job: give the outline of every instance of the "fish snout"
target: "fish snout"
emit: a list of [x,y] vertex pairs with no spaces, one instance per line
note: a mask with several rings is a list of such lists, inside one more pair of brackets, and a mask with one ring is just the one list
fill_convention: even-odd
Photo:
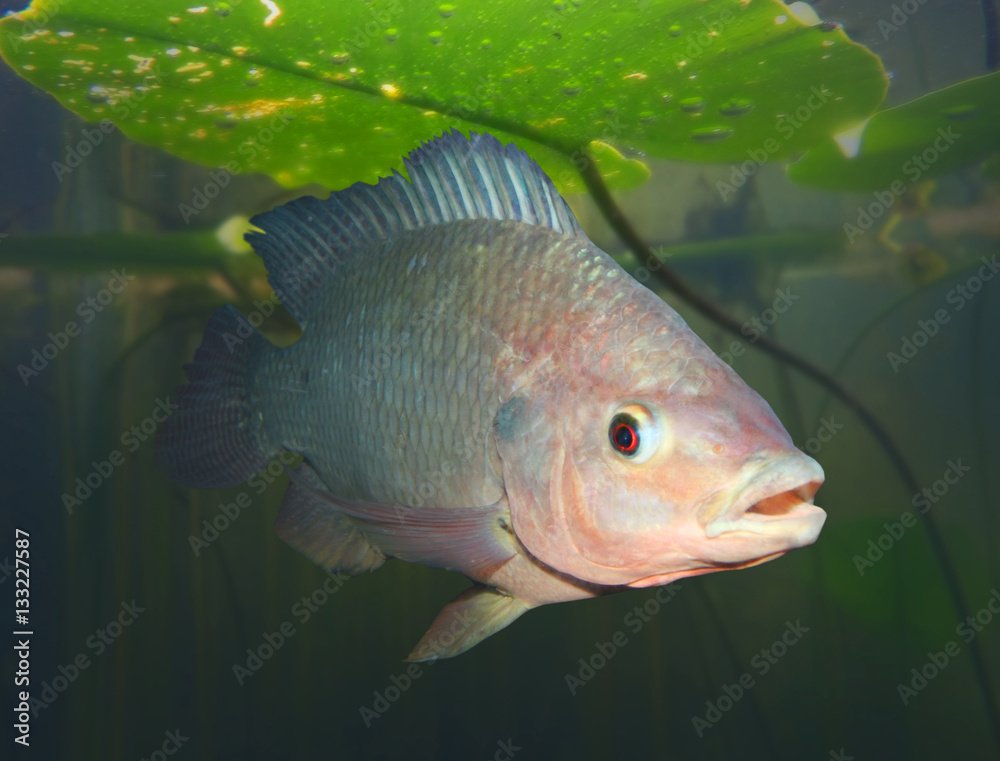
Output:
[[740,533],[745,537],[756,534],[755,542],[777,551],[783,551],[814,543],[826,519],[826,512],[811,503],[825,478],[822,467],[813,459],[803,454],[790,456],[755,467],[747,476],[743,486],[728,493],[725,498],[712,500],[698,510],[697,518],[709,539]]

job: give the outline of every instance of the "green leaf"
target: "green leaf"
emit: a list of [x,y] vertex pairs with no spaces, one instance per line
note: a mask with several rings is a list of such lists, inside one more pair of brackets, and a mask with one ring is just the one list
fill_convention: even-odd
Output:
[[799,161],[788,168],[788,176],[796,182],[820,188],[843,191],[873,191],[887,188],[897,182],[906,185],[940,176],[959,167],[984,158],[1000,149],[1000,71],[959,83],[875,114],[864,129],[860,150],[854,158],[847,158],[832,138],[811,150]]
[[642,182],[649,170],[609,147],[630,148],[655,157],[717,162],[745,161],[750,152],[764,150],[768,159],[786,158],[868,116],[883,99],[887,80],[878,58],[830,25],[805,26],[780,2],[657,0],[602,2],[590,0],[496,0],[448,5],[417,1],[238,0],[191,6],[171,0],[110,4],[103,0],[36,0],[29,9],[0,21],[0,52],[13,69],[89,121],[110,120],[130,137],[206,165],[227,165],[230,172],[263,171],[288,186],[317,182],[335,189],[401,169],[401,156],[450,127],[490,132],[505,142],[514,140],[538,161],[563,192],[584,190],[576,168],[592,159],[614,186]]

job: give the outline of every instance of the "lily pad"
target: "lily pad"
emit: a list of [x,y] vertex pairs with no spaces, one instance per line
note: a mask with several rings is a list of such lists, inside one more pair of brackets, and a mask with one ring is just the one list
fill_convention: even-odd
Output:
[[983,159],[1000,149],[1000,71],[965,81],[926,95],[902,105],[877,112],[864,128],[858,153],[853,159],[845,156],[837,142],[831,139],[811,150],[799,161],[788,168],[788,177],[801,184],[831,190],[864,192],[884,189],[897,182],[906,185],[935,178],[966,164]]
[[719,162],[745,161],[750,151],[766,150],[769,158],[788,157],[867,117],[883,99],[887,81],[879,59],[835,28],[805,25],[781,2],[658,0],[613,3],[590,0],[499,0],[445,4],[417,1],[236,0],[199,5],[167,0],[112,4],[99,0],[35,0],[29,9],[0,21],[0,54],[22,76],[54,95],[68,108],[90,121],[110,120],[129,137],[204,164],[269,173],[286,186],[317,182],[335,189],[401,169],[401,156],[448,128],[487,131],[528,151],[566,193],[585,189],[576,169],[591,159],[614,186],[637,184],[649,174],[639,162],[607,148],[628,148],[661,158]]

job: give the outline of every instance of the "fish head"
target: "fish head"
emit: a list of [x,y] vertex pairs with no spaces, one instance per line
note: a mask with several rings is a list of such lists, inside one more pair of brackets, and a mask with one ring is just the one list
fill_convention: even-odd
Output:
[[670,350],[640,351],[641,368],[619,359],[619,372],[606,366],[599,372],[573,371],[508,403],[506,415],[498,416],[497,441],[515,534],[531,554],[554,569],[592,583],[641,587],[660,585],[685,577],[755,565],[815,542],[827,514],[811,503],[825,476],[819,464],[796,448],[766,401],[682,324],[687,334],[683,340],[670,342]]

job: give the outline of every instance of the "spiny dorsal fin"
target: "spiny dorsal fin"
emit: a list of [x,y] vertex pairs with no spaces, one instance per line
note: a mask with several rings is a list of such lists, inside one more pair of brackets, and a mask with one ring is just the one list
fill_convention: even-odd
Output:
[[303,325],[317,294],[335,276],[338,265],[367,248],[405,231],[463,219],[513,220],[548,228],[568,236],[584,235],[579,224],[544,172],[522,151],[512,144],[504,146],[492,135],[471,133],[469,138],[454,130],[421,146],[403,160],[410,182],[397,172],[373,186],[361,183],[331,194],[326,201],[306,196],[250,219],[263,233],[248,233],[246,238],[264,259],[273,288],[293,317]]

